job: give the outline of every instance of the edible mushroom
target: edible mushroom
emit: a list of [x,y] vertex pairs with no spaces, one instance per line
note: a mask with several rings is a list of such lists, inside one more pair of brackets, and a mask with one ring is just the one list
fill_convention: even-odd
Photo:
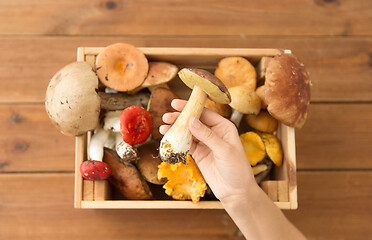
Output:
[[149,62],[149,69],[148,74],[142,85],[130,92],[132,93],[136,93],[141,90],[145,88],[148,88],[150,92],[152,92],[158,87],[168,88],[167,84],[166,83],[173,79],[177,74],[178,69],[176,65],[170,63],[164,62]]
[[265,78],[265,101],[268,105],[267,109],[273,117],[288,126],[297,128],[301,128],[305,123],[307,116],[308,107],[310,103],[310,80],[303,63],[301,63],[299,59],[292,54],[287,54],[283,53],[282,55],[272,58],[267,67]]
[[219,61],[218,66],[215,71],[215,75],[224,83],[227,88],[230,88],[236,86],[244,85],[253,90],[257,89],[256,88],[256,71],[252,64],[246,59],[242,57],[226,57]]
[[207,98],[205,105],[205,107],[213,111],[226,118],[229,118],[231,116],[232,110],[230,106],[226,104],[224,104],[216,103]]
[[253,114],[257,115],[260,111],[261,106],[261,102],[255,91],[245,86],[236,86],[231,88],[230,87],[229,91],[231,95],[231,103],[229,104],[232,108],[233,110],[230,119],[238,128],[240,123],[240,122],[243,116],[243,114]]
[[80,135],[86,133],[87,131],[95,129],[99,122],[100,106],[100,99],[96,91],[98,87],[98,79],[91,66],[85,62],[75,62],[66,66],[57,72],[52,78],[48,86],[46,93],[45,107],[49,117],[54,124],[63,134],[71,136]]
[[161,87],[159,87],[154,90],[151,95],[150,100],[149,100],[147,109],[151,116],[152,120],[152,137],[156,140],[161,140],[162,136],[162,135],[159,131],[159,127],[163,124],[162,117],[165,113],[174,111],[173,110],[171,106],[171,100],[179,98],[172,90]]
[[129,143],[127,144],[134,145],[144,143],[150,135],[152,130],[152,124],[151,117],[148,111],[138,106],[134,105],[125,109],[124,109],[120,116],[120,131],[123,137],[124,142]]
[[99,53],[96,59],[96,71],[99,79],[103,85],[112,89],[119,91],[130,91],[140,86],[144,81],[147,76],[149,67],[148,62],[144,54],[132,45],[125,43],[118,43],[107,46],[101,53]]
[[173,125],[163,137],[161,141],[159,150],[162,161],[174,164],[180,162],[185,163],[186,156],[191,146],[192,140],[192,136],[188,127],[188,123],[191,117],[199,118],[204,108],[204,105],[208,95],[213,101],[225,104],[230,103],[231,99],[229,92],[224,84],[215,76],[209,72],[201,69],[183,68],[185,69],[180,70],[178,74],[180,78],[189,88],[193,89],[189,99],[186,105]]

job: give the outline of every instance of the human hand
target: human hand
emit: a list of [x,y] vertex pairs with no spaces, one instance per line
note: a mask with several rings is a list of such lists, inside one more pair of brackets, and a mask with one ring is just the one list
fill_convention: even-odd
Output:
[[[209,185],[217,198],[222,201],[234,196],[246,196],[249,188],[256,185],[252,171],[248,160],[246,156],[236,128],[233,123],[216,113],[208,109],[204,108],[203,112],[199,120],[195,118],[191,118],[189,124],[189,129],[194,138],[191,148],[189,152],[194,158],[206,181]],[[167,113],[163,115],[163,121],[167,124],[173,124],[181,112],[173,112],[175,113]],[[175,110],[180,111],[185,107],[186,101],[177,99],[172,101],[172,106]],[[170,129],[171,125],[162,125],[159,130],[163,135]]]

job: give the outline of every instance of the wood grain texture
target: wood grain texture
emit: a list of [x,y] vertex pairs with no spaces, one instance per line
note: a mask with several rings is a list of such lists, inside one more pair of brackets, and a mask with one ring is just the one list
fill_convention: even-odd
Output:
[[76,60],[76,49],[80,46],[106,46],[113,43],[124,41],[141,47],[220,47],[243,48],[287,48],[292,50],[305,64],[310,74],[312,82],[312,101],[372,101],[372,82],[369,78],[372,74],[372,38],[335,38],[323,37],[319,38],[309,37],[290,38],[266,37],[184,37],[8,37],[0,39],[0,51],[7,54],[0,54],[0,69],[1,73],[0,80],[2,87],[0,91],[0,103],[25,102],[43,102],[45,97],[45,90],[53,74],[65,65]]
[[74,174],[70,174],[0,174],[0,239],[11,239],[15,240],[22,239],[87,239],[160,239],[239,239],[234,237],[236,228],[232,221],[225,211],[212,210],[208,211],[178,210],[101,210],[73,209],[73,186]]
[[[235,239],[235,226],[224,210],[89,210],[73,209],[73,174],[0,174],[0,239],[51,239],[57,236],[61,239],[124,239],[179,239]],[[295,211],[285,211],[285,215],[310,239],[368,239],[372,237],[372,232],[370,225],[372,218],[371,200],[372,172],[298,172],[299,192],[299,209]],[[92,228],[99,226],[99,231],[91,232]],[[85,227],[82,229],[82,221]]]
[[[304,127],[296,132],[297,169],[372,169],[372,164],[371,160],[372,152],[370,145],[372,141],[372,129],[369,125],[372,121],[372,104],[311,104],[309,117]],[[0,105],[0,171],[74,171],[74,138],[62,136],[50,122],[43,105]]]
[[372,239],[372,231],[371,227],[372,217],[372,179],[372,172],[368,171],[364,172],[299,172],[298,177],[299,208],[295,211],[283,211],[289,219],[295,225],[310,239],[324,240],[335,239],[346,239],[350,240],[365,239]]
[[310,107],[309,116],[307,121],[302,129],[296,131],[297,168],[302,169],[372,169],[372,163],[371,159],[372,153],[372,129],[371,125],[372,121],[372,104],[312,104]]
[[67,137],[61,134],[52,124],[45,110],[44,105],[0,105],[0,172],[5,171],[73,171],[74,167],[74,137]]
[[371,35],[372,31],[369,24],[372,20],[372,3],[368,0],[353,1],[349,0],[338,1],[316,0],[288,0],[284,1],[264,0],[259,2],[239,0],[231,1],[213,1],[181,0],[170,2],[166,0],[144,0],[136,1],[114,0],[107,1],[93,0],[83,0],[79,1],[69,0],[62,1],[44,0],[17,0],[9,1],[1,0],[0,5],[0,22],[5,23],[0,25],[0,34],[57,35],[195,35],[254,35],[258,36],[267,35],[274,36],[293,35]]

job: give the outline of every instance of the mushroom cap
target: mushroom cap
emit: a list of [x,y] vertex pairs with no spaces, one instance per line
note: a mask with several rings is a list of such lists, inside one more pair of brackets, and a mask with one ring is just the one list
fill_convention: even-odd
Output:
[[158,179],[158,167],[162,162],[162,160],[161,160],[158,152],[159,142],[155,141],[151,141],[142,145],[138,148],[139,155],[139,159],[137,165],[138,168],[145,180],[151,183],[160,185],[166,183],[167,179],[165,178]]
[[178,68],[176,65],[170,63],[164,62],[149,62],[149,69],[148,74],[145,80],[141,86],[141,87],[145,87],[154,86],[166,83],[173,79],[177,74]]
[[265,101],[268,105],[267,109],[273,117],[291,127],[300,128],[302,127],[306,120],[307,116],[308,107],[310,103],[310,80],[305,68],[298,58],[291,54],[283,54],[273,58],[268,65],[265,77]]
[[190,68],[184,68],[178,72],[179,77],[188,87],[192,89],[196,85],[202,89],[210,98],[212,100],[217,103],[226,104],[230,103],[231,101],[230,93],[222,81],[208,71],[202,69]]
[[106,86],[112,89],[123,92],[132,90],[140,86],[144,81],[147,76],[149,67],[148,62],[144,54],[132,45],[125,43],[118,43],[107,46],[97,57],[96,62],[96,70],[99,80]]
[[244,86],[236,86],[228,89],[231,95],[232,100],[230,104],[229,105],[234,109],[241,113],[246,114],[258,114],[260,111],[261,106],[261,102],[256,92],[248,87]]
[[165,113],[174,111],[174,110],[171,106],[171,101],[174,99],[180,98],[174,93],[169,89],[159,87],[154,90],[151,95],[149,103],[147,108],[149,113],[150,113],[152,120],[152,136],[155,140],[159,140],[161,139],[163,135],[159,132],[159,127],[164,124],[162,120],[162,117]]
[[64,134],[70,136],[80,135],[90,130],[92,130],[98,125],[100,110],[100,99],[96,91],[98,87],[98,79],[91,66],[85,62],[74,62],[64,67],[53,76],[47,88],[45,104],[46,110],[50,118],[56,127]]
[[235,86],[243,85],[248,87],[253,90],[256,88],[256,78],[257,76],[256,71],[252,64],[246,59],[242,57],[228,57],[221,59],[215,71],[215,75],[225,84],[228,89]]

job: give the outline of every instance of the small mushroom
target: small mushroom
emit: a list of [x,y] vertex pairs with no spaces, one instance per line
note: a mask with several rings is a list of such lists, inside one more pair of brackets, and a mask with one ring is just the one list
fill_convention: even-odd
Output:
[[256,73],[255,69],[251,63],[246,59],[242,57],[228,57],[221,59],[215,71],[215,75],[224,83],[227,88],[230,88],[236,86],[247,86],[249,89],[254,90],[256,89]]
[[122,135],[125,142],[131,145],[134,145],[144,143],[149,137],[151,133],[152,129],[152,124],[151,117],[148,111],[138,106],[135,105],[130,107],[123,110],[120,116],[120,131]]
[[260,100],[255,91],[250,89],[250,88],[243,86],[237,86],[229,89],[231,96],[232,101],[229,105],[232,107],[233,111],[230,119],[238,128],[243,115],[244,114],[253,114],[257,115],[259,113],[261,104]]
[[120,158],[119,161],[122,162],[137,163],[138,159],[138,153],[137,148],[123,141],[123,138],[120,132],[119,132],[115,134],[116,138],[116,143],[115,148],[116,152]]
[[122,112],[122,111],[118,110],[120,111],[107,111],[105,114],[103,121],[103,129],[114,132],[120,132],[120,116]]
[[274,118],[265,110],[262,110],[257,116],[255,115],[247,115],[245,118],[246,121],[249,126],[259,131],[263,132],[272,133],[276,131],[278,126],[278,121]]
[[265,101],[268,105],[267,109],[273,117],[288,126],[297,128],[301,128],[305,123],[307,116],[308,107],[310,103],[310,80],[307,72],[304,66],[297,57],[291,54],[284,54],[272,58],[268,64],[265,77],[265,84],[264,97]]
[[162,162],[159,155],[157,148],[158,148],[159,144],[157,141],[152,141],[141,145],[138,149],[139,155],[139,159],[137,165],[138,168],[145,180],[151,183],[159,185],[166,183],[167,179],[165,178],[158,179],[158,167]]
[[265,90],[264,92],[265,86],[263,85],[261,86],[256,89],[256,93],[260,99],[261,101],[261,109],[266,109],[268,105],[267,104],[265,100],[265,95],[264,97],[265,92]]
[[208,95],[213,101],[224,104],[230,103],[231,99],[228,91],[224,84],[217,77],[205,70],[188,68],[181,69],[178,74],[180,78],[187,86],[193,90],[187,103],[183,110],[175,122],[162,139],[160,145],[160,154],[162,161],[173,164],[180,162],[185,163],[187,154],[191,146],[192,140],[192,136],[188,127],[188,123],[191,117],[199,118],[204,108],[204,105]]
[[271,134],[265,133],[261,133],[259,134],[262,139],[263,143],[264,143],[266,152],[268,156],[276,166],[280,166],[282,165],[283,157],[283,153],[280,141],[279,140],[277,137]]
[[256,166],[258,162],[262,161],[265,158],[266,154],[265,150],[265,146],[262,139],[261,138],[257,133],[253,132],[247,132],[245,133],[240,135],[240,139],[247,157],[251,165],[252,166]]
[[132,45],[125,43],[118,43],[107,46],[101,53],[99,53],[96,59],[96,71],[99,79],[103,85],[112,89],[123,92],[132,90],[140,86],[144,81],[147,76],[149,67],[148,62],[144,54]]
[[149,69],[148,74],[142,85],[132,91],[131,94],[136,93],[141,90],[145,88],[148,88],[150,92],[152,92],[158,87],[168,88],[168,87],[166,83],[173,79],[177,74],[178,69],[176,65],[170,63],[164,62],[149,62]]
[[56,127],[64,134],[70,136],[80,135],[96,128],[99,122],[100,106],[100,99],[96,91],[98,87],[98,79],[91,66],[85,62],[74,62],[64,67],[53,76],[48,86],[46,93],[45,107],[49,117]]
[[226,104],[222,104],[216,103],[212,101],[209,99],[207,99],[205,105],[205,107],[217,113],[226,118],[230,118],[232,111],[231,107],[230,106]]
[[159,127],[163,124],[162,117],[165,113],[174,111],[172,107],[171,106],[171,100],[179,98],[174,92],[169,89],[168,89],[160,87],[154,90],[151,95],[148,105],[147,109],[151,116],[152,122],[152,136],[155,140],[159,140],[162,138],[162,134],[159,131]]

